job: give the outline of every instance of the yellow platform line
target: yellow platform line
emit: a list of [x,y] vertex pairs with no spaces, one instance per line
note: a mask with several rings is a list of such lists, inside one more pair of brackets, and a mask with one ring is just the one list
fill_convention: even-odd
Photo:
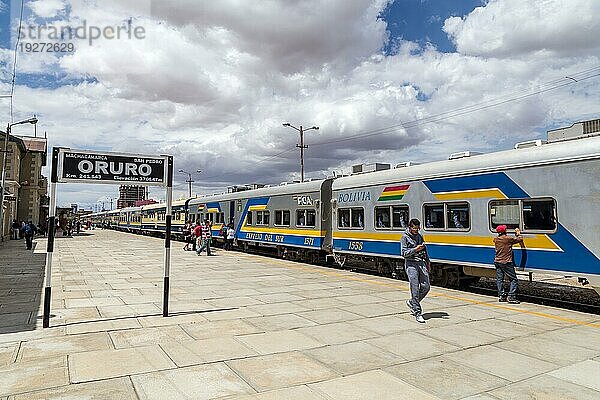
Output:
[[[575,319],[557,316],[540,312],[525,310],[520,308],[470,299],[458,296],[450,295],[439,292],[431,292],[427,295],[434,297],[438,297],[456,300],[478,305],[513,311],[519,313],[541,317],[577,325],[581,325],[596,328],[600,328],[600,323],[588,322]],[[312,267],[308,267],[300,265],[291,265],[280,261],[264,260],[268,263],[306,271],[307,272],[315,272],[324,275],[332,276],[358,282],[399,289],[406,291],[410,290],[408,284],[399,285],[401,284],[381,282],[369,279],[350,276],[334,271],[325,271]]]

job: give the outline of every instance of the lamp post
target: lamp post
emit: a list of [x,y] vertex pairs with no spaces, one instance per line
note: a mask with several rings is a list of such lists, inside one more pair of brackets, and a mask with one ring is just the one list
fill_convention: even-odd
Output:
[[305,132],[312,129],[316,130],[320,130],[318,126],[314,126],[307,129],[304,129],[302,125],[299,126],[299,128],[294,126],[289,123],[283,123],[284,128],[285,127],[290,127],[300,132],[300,144],[296,144],[296,147],[300,148],[301,173],[301,182],[304,182],[304,149],[309,147],[307,146],[309,145],[304,145],[303,134]]
[[[192,183],[196,182],[193,180],[192,179],[192,173],[186,171],[182,169],[179,169],[178,171],[179,173],[183,173],[188,175],[188,180],[184,181],[188,183],[189,191],[189,196],[191,199],[192,195]],[[194,172],[198,173],[201,173],[202,171],[199,169]]]
[[8,143],[11,130],[12,126],[29,123],[34,125],[37,124],[38,120],[35,116],[26,120],[21,121],[7,124],[4,141],[3,159],[2,170],[2,176],[0,188],[1,195],[0,196],[0,225],[2,226],[0,240],[3,241],[5,233],[4,228],[4,200],[5,196],[6,168],[8,147]]

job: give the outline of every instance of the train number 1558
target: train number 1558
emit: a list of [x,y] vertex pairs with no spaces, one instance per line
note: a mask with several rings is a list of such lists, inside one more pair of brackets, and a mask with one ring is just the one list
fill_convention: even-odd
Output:
[[349,250],[353,250],[362,251],[363,249],[363,242],[357,241],[350,241],[349,244]]

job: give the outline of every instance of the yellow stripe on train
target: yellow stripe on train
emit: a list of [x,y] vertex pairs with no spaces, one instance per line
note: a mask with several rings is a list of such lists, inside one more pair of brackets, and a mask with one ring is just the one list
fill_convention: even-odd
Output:
[[435,198],[438,200],[457,200],[477,198],[487,198],[506,199],[507,197],[501,190],[496,188],[497,189],[482,189],[463,191],[442,192],[434,193]]
[[[448,245],[486,247],[494,247],[493,236],[473,236],[453,235],[431,234],[424,234],[424,242],[439,245]],[[338,231],[333,233],[333,237],[337,239],[359,240],[375,240],[391,242],[400,242],[403,233],[387,232],[375,232]],[[536,250],[563,251],[547,235],[540,234],[536,234],[530,236],[524,237],[524,243],[526,248]],[[519,249],[517,244],[514,249]]]

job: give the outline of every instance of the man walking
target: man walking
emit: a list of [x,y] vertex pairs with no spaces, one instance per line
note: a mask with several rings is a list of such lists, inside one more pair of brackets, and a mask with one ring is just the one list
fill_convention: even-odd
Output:
[[429,269],[429,259],[423,237],[419,232],[421,222],[417,219],[410,219],[408,227],[401,240],[401,254],[404,258],[405,262],[405,268],[409,281],[411,295],[411,299],[406,302],[412,315],[416,316],[416,321],[420,323],[426,323],[422,315],[422,309],[420,303],[425,297],[430,290]]
[[12,226],[12,239],[17,240],[18,240],[20,227],[19,224],[16,219],[13,219]]
[[[496,268],[497,285],[498,291],[499,301],[514,304],[520,303],[516,298],[516,293],[518,286],[518,281],[515,270],[515,265],[513,259],[513,254],[512,245],[524,242],[519,229],[515,227],[515,238],[508,236],[506,232],[508,226],[504,225],[500,225],[495,228],[498,236],[494,238],[495,252],[494,264]],[[510,279],[508,297],[506,294],[503,283],[505,274]]]

